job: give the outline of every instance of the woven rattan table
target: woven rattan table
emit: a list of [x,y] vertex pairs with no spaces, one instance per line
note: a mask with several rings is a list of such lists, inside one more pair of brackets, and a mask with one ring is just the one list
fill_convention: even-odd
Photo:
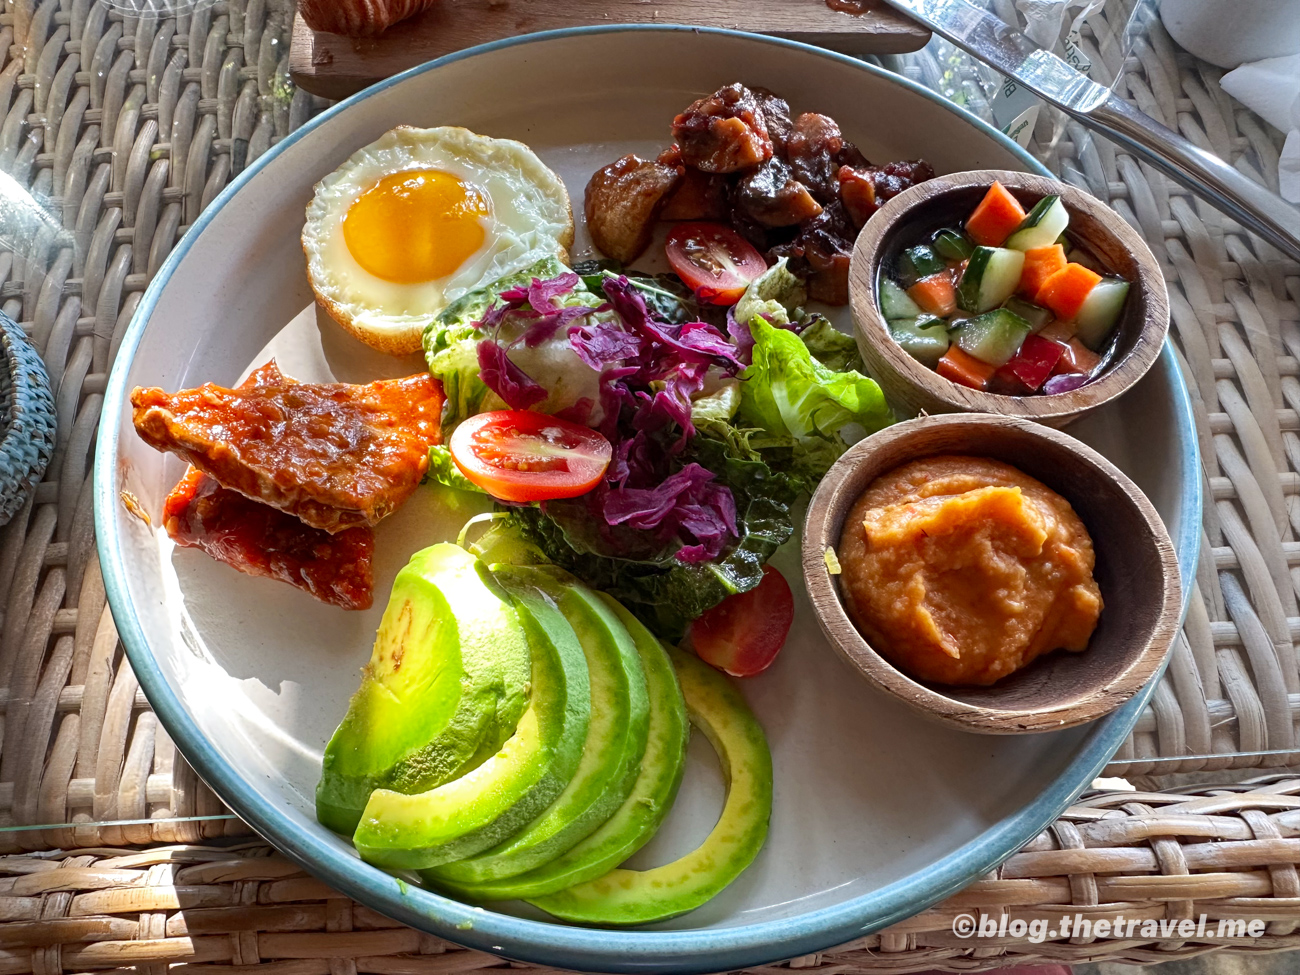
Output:
[[[288,0],[225,0],[182,16],[134,16],[93,0],[4,0],[0,34],[0,188],[14,181],[48,204],[43,216],[0,205],[0,307],[22,324],[44,359],[58,403],[57,449],[44,481],[0,535],[0,712],[0,968],[0,975],[104,971],[233,973],[255,964],[257,975],[434,975],[505,964],[400,926],[326,888],[254,838],[196,777],[150,712],[119,646],[94,554],[89,474],[105,375],[143,290],[181,235],[230,178],[321,107],[288,83],[286,50],[292,13]],[[1214,772],[1297,764],[1300,552],[1300,269],[1146,167],[1071,125],[1054,131],[1044,119],[1036,148],[1051,168],[1111,202],[1150,241],[1170,283],[1174,341],[1195,404],[1207,495],[1201,557],[1187,621],[1162,682],[1110,771],[1154,791],[1091,793],[993,874],[919,916],[840,948],[788,963],[829,973],[987,968],[1032,959],[1158,961],[1221,948],[1264,950],[1300,947],[1300,780],[1286,775],[1215,787],[1168,788],[1167,773]],[[1219,71],[1177,50],[1154,20],[1134,43],[1111,8],[1088,19],[1080,43],[1098,72],[1146,111],[1276,188],[1280,136],[1219,89]],[[1124,923],[1123,936],[1031,942],[1014,923],[1075,917]],[[893,66],[933,86],[962,89],[967,83],[936,45]],[[957,915],[988,915],[1006,934],[973,942],[951,932]],[[1259,938],[1218,929],[1219,919],[1267,921]],[[1206,914],[1208,925],[1181,937],[1167,923]]]

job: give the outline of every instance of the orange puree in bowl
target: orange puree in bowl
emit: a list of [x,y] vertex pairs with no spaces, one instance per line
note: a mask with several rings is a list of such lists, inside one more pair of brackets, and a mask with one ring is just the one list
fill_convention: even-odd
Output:
[[943,455],[912,461],[872,481],[850,512],[838,549],[842,586],[851,616],[878,652],[915,679],[950,685],[990,685],[1053,649],[1085,650],[1103,605],[1093,574],[1095,550],[1085,527],[1065,498],[1010,465],[987,458]]

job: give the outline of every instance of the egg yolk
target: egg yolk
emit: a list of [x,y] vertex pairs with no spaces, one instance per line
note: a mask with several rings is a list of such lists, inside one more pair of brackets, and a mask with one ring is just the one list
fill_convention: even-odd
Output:
[[409,284],[438,279],[451,274],[482,246],[486,235],[481,218],[489,214],[488,202],[480,190],[448,173],[436,170],[412,170],[386,175],[351,204],[343,223],[344,239],[353,258],[369,273],[393,283]]

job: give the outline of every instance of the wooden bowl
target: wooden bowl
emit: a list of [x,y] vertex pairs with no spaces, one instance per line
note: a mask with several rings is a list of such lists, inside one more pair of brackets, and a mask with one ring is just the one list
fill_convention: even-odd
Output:
[[[1081,189],[1036,175],[1003,170],[978,170],[943,176],[915,185],[888,201],[870,219],[857,239],[850,269],[850,298],[858,344],[868,370],[882,387],[889,402],[902,413],[984,412],[1026,417],[1058,428],[1122,394],[1145,374],[1157,358],[1169,328],[1168,292],[1157,262],[1141,237],[1113,210]],[[1132,283],[1120,323],[1115,354],[1099,379],[1068,393],[1019,397],[978,391],[953,383],[911,357],[891,336],[878,304],[878,279],[882,265],[889,268],[903,247],[919,242],[907,236],[919,228],[957,225],[973,210],[994,180],[998,180],[1028,209],[1045,195],[1059,194],[1070,215],[1069,235],[1086,244],[1109,270]]]
[[[1170,538],[1154,508],[1138,487],[1103,456],[1065,433],[1020,418],[983,414],[953,414],[903,421],[860,442],[845,453],[822,480],[809,505],[802,552],[805,581],[822,629],[839,654],[869,681],[912,708],[950,727],[987,734],[1014,734],[1057,730],[1097,719],[1132,697],[1160,668],[1178,630],[1181,600],[1178,564]],[[1096,554],[1095,574],[1105,606],[1088,648],[1079,654],[1055,650],[990,687],[950,687],[924,683],[907,676],[874,649],[847,615],[837,579],[829,573],[825,558],[827,548],[838,549],[847,514],[868,485],[879,476],[907,462],[940,453],[985,456],[1009,463],[1046,484],[1070,502],[1093,538]]]

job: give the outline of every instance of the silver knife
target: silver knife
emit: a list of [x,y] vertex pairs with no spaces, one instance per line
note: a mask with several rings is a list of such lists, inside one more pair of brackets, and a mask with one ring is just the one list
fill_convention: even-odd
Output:
[[1300,261],[1300,211],[1228,164],[1137,109],[983,9],[966,0],[885,0],[890,6],[915,19],[1090,128],[1120,144],[1259,235],[1294,260]]

